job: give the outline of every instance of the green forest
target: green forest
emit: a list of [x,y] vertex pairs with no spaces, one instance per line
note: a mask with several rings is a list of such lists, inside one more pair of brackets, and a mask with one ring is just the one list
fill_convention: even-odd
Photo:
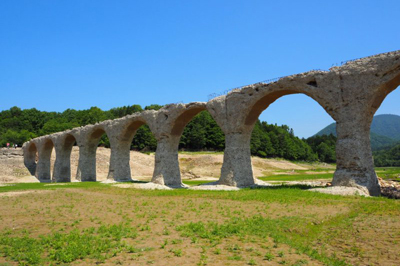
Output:
[[[21,145],[32,138],[103,121],[109,119],[119,118],[142,110],[161,109],[161,105],[154,104],[143,108],[139,105],[119,107],[104,111],[96,106],[86,110],[80,110],[68,109],[63,112],[48,112],[40,111],[34,108],[22,110],[16,107],[0,112],[0,146],[5,147],[7,143]],[[331,163],[336,161],[335,153],[336,137],[332,135],[316,135],[307,139],[301,139],[295,136],[293,129],[286,125],[281,126],[270,124],[264,121],[258,121],[255,125],[251,140],[251,155],[267,158],[281,158],[298,161],[317,161]],[[189,151],[224,151],[224,134],[208,112],[204,111],[195,116],[185,128],[180,141],[179,149]],[[145,124],[137,132],[131,144],[131,149],[144,152],[155,151],[157,143],[149,128]],[[393,154],[400,154],[400,146],[396,149],[390,150],[390,154],[384,150],[377,154],[379,166],[400,165],[400,155],[396,159],[392,159]],[[109,147],[108,137],[104,134],[101,139],[99,145]]]

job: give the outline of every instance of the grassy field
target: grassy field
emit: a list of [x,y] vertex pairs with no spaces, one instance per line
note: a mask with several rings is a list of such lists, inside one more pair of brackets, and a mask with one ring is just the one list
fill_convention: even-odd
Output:
[[[294,170],[290,173],[277,174],[265,176],[258,178],[264,181],[295,181],[318,180],[332,180],[334,171],[328,171],[325,169],[314,169],[310,170]],[[389,180],[393,180],[400,181],[400,167],[378,167],[375,169],[378,176],[384,179]],[[278,172],[280,171],[275,171]]]
[[306,191],[300,186],[281,186],[262,189],[244,189],[240,191],[196,191],[183,189],[168,191],[149,191],[118,188],[106,183],[86,183],[50,184],[22,184],[0,187],[0,265],[173,265],[398,265],[400,258],[400,201],[378,198],[350,197],[333,196]]
[[400,181],[400,167],[376,167],[375,170],[378,176],[384,179],[388,179]]

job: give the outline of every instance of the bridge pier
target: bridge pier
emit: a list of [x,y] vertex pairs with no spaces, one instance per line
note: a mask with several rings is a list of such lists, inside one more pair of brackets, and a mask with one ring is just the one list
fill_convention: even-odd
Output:
[[56,158],[54,165],[53,174],[53,181],[58,182],[71,182],[71,173],[70,158],[72,145],[69,149],[62,145],[58,145],[56,144],[55,146]]
[[109,171],[107,179],[116,181],[121,182],[132,181],[131,175],[130,162],[130,147],[131,141],[122,141],[115,137],[110,137],[111,152],[110,161]]
[[53,145],[51,141],[48,142],[39,144],[38,147],[38,160],[36,168],[36,176],[40,182],[51,182],[51,174],[50,170],[51,166],[51,152],[52,154]]
[[255,184],[253,174],[251,161],[250,142],[251,136],[251,132],[244,133],[231,133],[225,134],[225,147],[223,163],[221,170],[221,175],[218,183],[225,185],[241,187],[246,187],[251,186]]
[[370,142],[370,126],[372,118],[368,119],[353,119],[345,121],[337,121],[337,140],[336,149],[337,167],[334,175],[332,184],[336,186],[342,186],[357,187],[368,190],[369,194],[373,196],[380,196],[380,186],[375,172]]
[[76,176],[76,180],[81,181],[96,181],[96,154],[97,144],[88,143],[86,144],[78,144],[79,146],[79,156],[78,167]]
[[155,166],[152,181],[154,183],[165,185],[171,187],[179,188],[184,186],[181,179],[178,157],[178,149],[180,136],[164,135],[157,139],[157,147],[155,155]]

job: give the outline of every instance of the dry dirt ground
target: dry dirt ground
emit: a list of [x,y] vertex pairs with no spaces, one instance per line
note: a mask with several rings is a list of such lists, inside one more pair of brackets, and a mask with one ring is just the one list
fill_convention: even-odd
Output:
[[[179,161],[183,179],[218,180],[223,160],[223,153],[179,153]],[[333,165],[318,163],[313,164],[301,163],[295,163],[279,159],[264,159],[257,157],[252,157],[254,176],[258,177],[275,174],[290,173],[295,170],[311,170],[315,168],[321,169],[325,168],[329,172],[334,172]],[[35,178],[31,176],[23,163],[22,153],[21,149],[14,150],[10,149],[18,155],[0,156],[0,183],[33,182],[38,182]],[[130,162],[132,178],[140,180],[150,180],[153,173],[154,165],[154,154],[146,154],[134,151],[130,152]],[[106,179],[109,167],[110,149],[99,147],[96,154],[97,174],[98,181],[102,181]],[[71,158],[71,171],[73,180],[76,173],[79,156],[79,151],[77,147],[73,147]],[[53,149],[51,160],[53,167],[55,158],[55,153]]]
[[[321,200],[301,196],[296,200],[273,199],[253,200],[244,198],[230,199],[229,193],[250,193],[248,192],[201,193],[193,194],[155,191],[153,192],[107,186],[103,188],[89,188],[83,189],[59,188],[52,190],[32,190],[20,192],[5,192],[0,194],[0,232],[8,232],[9,237],[28,236],[32,238],[56,233],[67,234],[75,229],[80,231],[92,227],[97,228],[103,225],[124,224],[135,229],[136,235],[122,240],[136,248],[132,251],[119,252],[102,262],[100,265],[302,265],[399,265],[400,221],[397,216],[400,210],[392,209],[392,213],[378,212],[388,202],[378,200],[376,208],[372,210],[366,199],[350,197],[341,199],[328,197]],[[234,226],[236,219],[251,219],[255,217],[276,223],[276,229],[260,234],[255,233],[243,234],[233,232],[214,241],[200,235],[185,235],[178,226],[200,223],[226,224],[229,233],[229,226]],[[350,264],[338,264],[324,263],[306,254],[304,250],[296,244],[286,244],[278,235],[294,236],[294,242],[301,237],[310,247],[340,259],[344,259]],[[90,257],[74,261],[71,265],[94,265],[100,263]],[[17,265],[17,263],[5,257],[0,257],[0,265]],[[294,219],[299,221],[286,228],[285,223]],[[288,191],[288,198],[296,195]],[[367,204],[364,211],[361,202]],[[246,225],[251,229],[252,223]]]
[[[398,248],[400,241],[400,201],[382,198],[344,197],[326,195],[305,191],[297,188],[273,187],[262,189],[250,189],[238,191],[195,191],[191,190],[147,191],[98,183],[24,184],[25,189],[13,189],[11,182],[31,182],[35,180],[26,170],[20,155],[0,156],[0,266],[18,265],[18,260],[24,262],[20,255],[11,257],[24,249],[24,243],[50,236],[53,242],[46,244],[42,255],[43,260],[37,265],[69,265],[48,257],[54,253],[56,237],[70,234],[76,230],[81,234],[86,230],[121,224],[132,229],[136,235],[121,239],[128,247],[107,251],[107,257],[103,260],[87,256],[72,261],[72,265],[269,265],[360,265],[398,266],[400,259],[400,252]],[[222,163],[222,154],[201,154],[181,153],[179,157],[184,179],[217,179]],[[328,171],[333,171],[332,166],[320,164],[314,165],[256,158],[252,158],[255,175],[290,173],[294,170],[308,170],[324,168]],[[132,176],[136,179],[150,179],[154,164],[154,156],[131,151]],[[99,147],[97,155],[97,169],[100,180],[105,179],[108,169],[109,149]],[[72,154],[72,172],[76,171],[78,151],[75,147]],[[22,247],[15,244],[10,244],[7,239],[23,243]],[[201,226],[205,226],[206,231],[201,231]],[[6,248],[14,245],[15,250]],[[61,243],[67,246],[72,243]],[[34,184],[37,188],[30,188]]]

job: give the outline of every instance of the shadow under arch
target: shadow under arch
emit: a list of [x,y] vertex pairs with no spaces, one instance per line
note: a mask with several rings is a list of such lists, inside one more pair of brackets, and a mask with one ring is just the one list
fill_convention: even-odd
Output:
[[39,159],[37,165],[37,172],[36,170],[38,180],[41,182],[51,182],[51,156],[53,149],[55,146],[53,140],[50,138],[46,138],[39,147],[38,150],[38,157]]
[[185,110],[182,114],[180,114],[174,122],[174,124],[171,131],[171,135],[173,136],[177,136],[181,137],[182,134],[187,124],[198,114],[203,111],[207,111],[206,107],[204,106],[198,106],[200,107],[196,107]]
[[24,154],[24,165],[25,165],[32,176],[36,176],[37,165],[38,159],[38,150],[35,143],[31,142],[32,143],[29,143],[27,148],[25,149]]

